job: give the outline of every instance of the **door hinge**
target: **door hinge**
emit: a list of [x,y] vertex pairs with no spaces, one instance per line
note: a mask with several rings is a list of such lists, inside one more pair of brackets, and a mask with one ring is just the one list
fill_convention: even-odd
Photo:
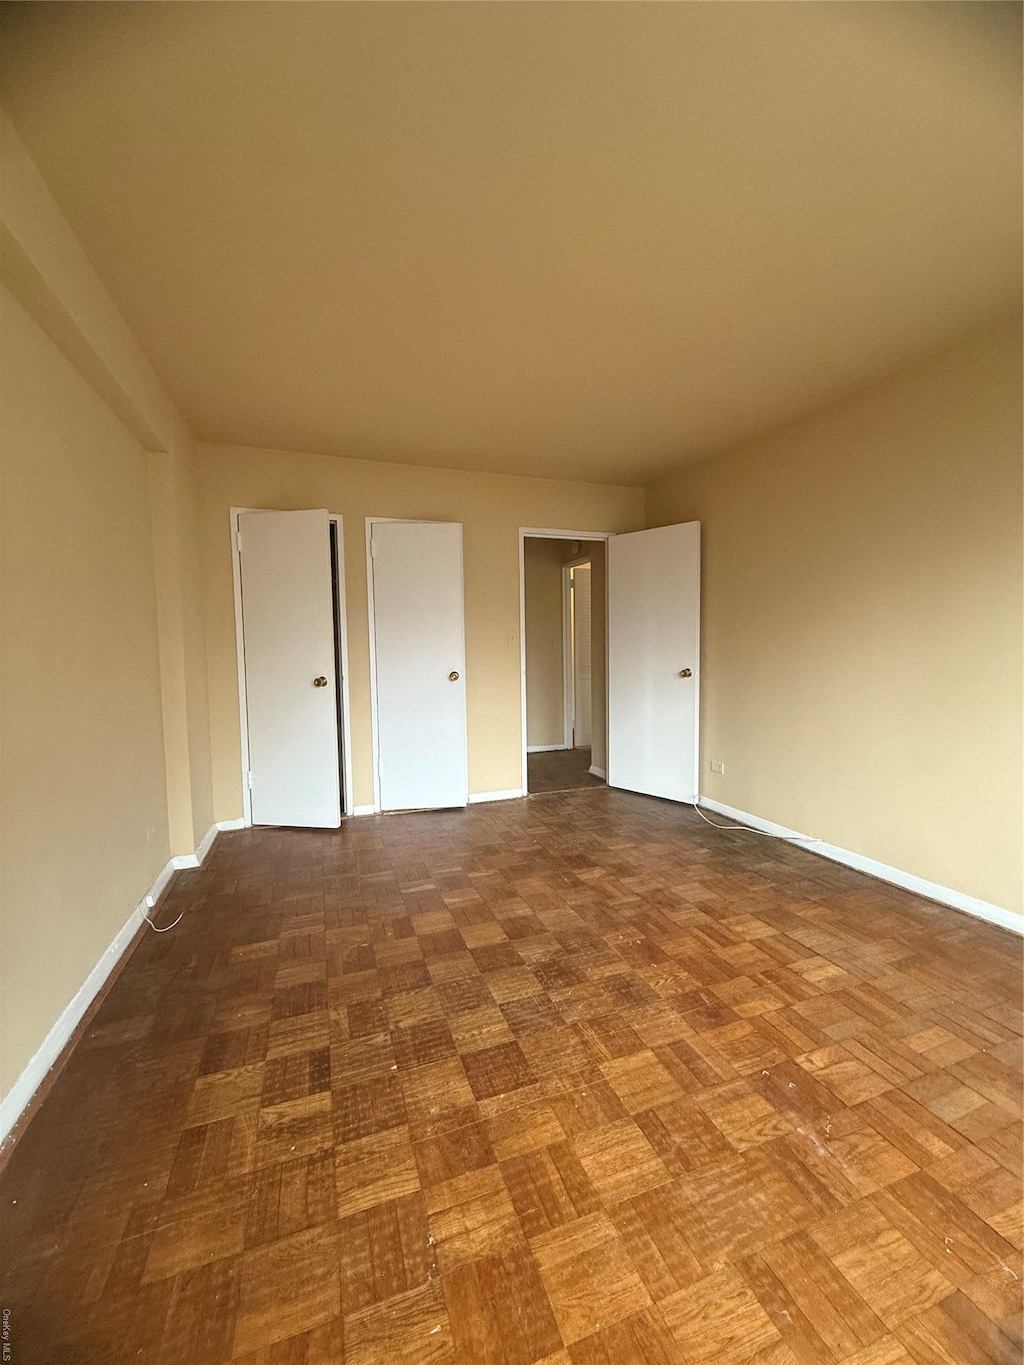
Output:
[[247,774],[247,785],[250,790],[254,788],[254,783],[253,774],[251,770]]
[[239,555],[241,554],[242,546],[241,531],[236,529],[235,537],[236,543],[236,550]]

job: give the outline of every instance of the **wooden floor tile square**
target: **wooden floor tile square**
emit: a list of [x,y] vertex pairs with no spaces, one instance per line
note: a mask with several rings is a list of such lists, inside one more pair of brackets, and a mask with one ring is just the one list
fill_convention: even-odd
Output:
[[[327,1225],[299,1233],[246,1253],[241,1257],[239,1298],[232,1354],[238,1356],[263,1348],[330,1321],[341,1313],[341,1296],[338,1271],[336,1226]],[[287,1294],[282,1294],[281,1287],[287,1285]]]
[[690,1204],[675,1183],[657,1187],[645,1193],[614,1205],[609,1211],[623,1244],[641,1276],[652,1299],[656,1301],[669,1297],[689,1285],[704,1279],[707,1272],[690,1247],[686,1232],[692,1221]]
[[441,1002],[444,1017],[450,1021],[457,1016],[472,1011],[494,1005],[496,1001],[490,989],[493,979],[479,974],[474,974],[443,981],[437,988],[437,994]]
[[542,1079],[572,1073],[588,1071],[596,1068],[598,1059],[575,1030],[569,1027],[560,1027],[525,1033],[519,1037],[518,1042],[534,1075]]
[[628,1117],[628,1112],[619,1097],[601,1073],[596,1070],[588,1074],[548,1077],[541,1088],[568,1136],[572,1137]]
[[844,1213],[813,1229],[812,1235],[860,1296],[890,1329],[905,1319],[927,1309],[953,1292],[954,1288],[877,1209],[861,1205],[856,1214]]
[[739,1151],[785,1136],[793,1131],[793,1123],[747,1084],[741,1082],[710,1091],[698,1101],[700,1106],[725,1137],[732,1147]]
[[628,1119],[580,1134],[573,1142],[574,1149],[593,1186],[606,1205],[640,1194],[651,1188],[669,1182],[670,1174],[636,1123]]
[[350,1312],[391,1298],[424,1285],[436,1269],[425,1202],[420,1192],[376,1205],[341,1220],[338,1226],[339,1264],[345,1308]]
[[254,1158],[254,1166],[259,1167],[313,1154],[333,1146],[334,1138],[331,1113],[332,1101],[330,1092],[326,1091],[261,1109],[259,1115]]
[[361,1081],[337,1087],[333,1093],[332,1102],[334,1133],[338,1143],[347,1143],[383,1130],[400,1126],[406,1122],[406,1108],[403,1083],[396,1071],[390,1071]]
[[442,1019],[432,1019],[424,1022],[392,1030],[397,1061],[400,1069],[406,1069],[456,1056],[457,1048],[447,1022]]
[[466,1053],[462,1057],[464,1067],[475,1097],[480,1100],[519,1089],[534,1082],[536,1078],[519,1043],[511,1042]]
[[872,1098],[891,1088],[891,1083],[854,1056],[844,1047],[837,1045],[824,1048],[797,1058],[800,1065],[822,1083],[844,1104],[853,1105]]
[[544,1098],[535,1098],[525,1104],[510,1109],[487,1121],[487,1130],[497,1158],[501,1161],[563,1141],[566,1135],[551,1105]]
[[780,1336],[758,1299],[737,1271],[727,1269],[686,1288],[660,1304],[659,1308],[672,1335],[683,1348],[687,1365],[748,1365],[759,1353],[781,1341]]
[[966,1295],[957,1292],[928,1310],[901,1323],[896,1334],[913,1354],[913,1358],[926,1364],[954,1362],[958,1365],[1017,1365],[1021,1358],[1019,1343],[1007,1336],[976,1307]]
[[258,1109],[263,1085],[263,1065],[259,1063],[229,1071],[213,1073],[199,1077],[195,1084],[185,1119],[186,1125],[206,1124],[244,1112],[253,1113]]
[[696,1102],[684,1099],[657,1107],[636,1116],[638,1126],[673,1176],[683,1175],[706,1166],[713,1166],[731,1158],[735,1150],[722,1131]]
[[439,1280],[432,1280],[423,1285],[344,1316],[345,1365],[448,1365],[456,1360],[449,1317]]
[[[438,992],[432,986],[416,991],[392,997],[386,1003],[386,1011],[388,1022],[393,1030],[409,1029],[415,1026],[442,1020],[444,1016],[443,1002]],[[397,1051],[401,1054],[403,1048],[399,1047]]]
[[651,1051],[644,1051],[603,1063],[600,1069],[605,1078],[622,1101],[629,1113],[633,1114],[679,1098],[681,1093],[678,1083],[660,1060]]
[[506,1190],[502,1185],[430,1215],[430,1229],[440,1268],[446,1273],[470,1262],[510,1250],[524,1240],[521,1224]]
[[444,1277],[444,1293],[452,1325],[455,1361],[481,1365],[535,1365],[561,1350],[563,1343],[536,1261],[526,1244],[504,1253],[467,1263]]
[[216,1207],[208,1211],[162,1226],[152,1238],[143,1276],[143,1282],[165,1279],[209,1262],[240,1253],[244,1244],[244,1220],[238,1216],[226,1216],[224,1207]]
[[600,1199],[570,1142],[558,1142],[546,1148],[528,1152],[502,1162],[501,1170],[526,1236],[533,1237],[594,1212],[600,1208]]
[[805,1181],[799,1169],[788,1171],[775,1144],[765,1144],[734,1155],[730,1160],[712,1167],[702,1167],[679,1178],[678,1187],[690,1205],[691,1219],[688,1228],[688,1241],[703,1265],[713,1268],[756,1252],[773,1241],[810,1226],[822,1213],[814,1183]]
[[564,1020],[547,994],[532,994],[521,998],[508,1000],[501,1005],[502,1011],[514,1035],[519,1039],[525,1034],[544,1032],[563,1027]]
[[335,1162],[338,1215],[342,1217],[412,1193],[420,1188],[416,1162],[407,1129],[401,1126],[335,1147]]
[[390,1034],[383,1033],[350,1039],[331,1047],[331,1066],[332,1086],[339,1087],[369,1081],[385,1075],[398,1068],[393,1044]]
[[292,1053],[269,1060],[264,1067],[261,1107],[265,1108],[289,1101],[296,1100],[330,1089],[330,1053],[328,1047],[305,1053]]
[[248,1201],[244,1214],[246,1249],[251,1249],[321,1224],[336,1221],[336,1203],[333,1150],[322,1150],[313,1155],[262,1167],[255,1171],[248,1186]]
[[451,1031],[459,1053],[464,1057],[472,1052],[512,1043],[516,1040],[499,1006],[493,1003],[453,1016],[450,1021]]
[[478,1107],[460,1058],[456,1056],[434,1063],[420,1066],[401,1072],[401,1084],[411,1136],[417,1141],[476,1121],[479,1116]]
[[564,1340],[569,1344],[650,1305],[650,1297],[638,1273],[626,1254],[613,1224],[602,1211],[544,1233],[532,1240],[531,1245]]
[[873,1127],[855,1128],[845,1133],[821,1133],[819,1140],[830,1157],[839,1167],[843,1176],[859,1194],[868,1194],[916,1172],[916,1163],[879,1134]]
[[835,1264],[807,1232],[771,1244],[743,1266],[743,1274],[784,1337],[792,1341],[798,1355],[810,1354],[843,1361],[888,1335],[886,1325],[840,1273]]
[[565,1356],[566,1365],[620,1365],[625,1362],[640,1362],[644,1365],[686,1365],[686,1360],[681,1347],[674,1340],[658,1310],[654,1308],[636,1313],[621,1321],[601,1329],[591,1335],[572,1344]]
[[497,1160],[485,1125],[481,1120],[455,1129],[450,1129],[415,1144],[415,1158],[421,1175],[424,1188],[446,1183],[470,1172],[494,1164]]

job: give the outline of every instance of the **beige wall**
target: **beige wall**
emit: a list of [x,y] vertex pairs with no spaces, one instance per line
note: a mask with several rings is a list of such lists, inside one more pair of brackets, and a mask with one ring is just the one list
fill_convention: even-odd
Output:
[[205,628],[202,613],[201,557],[199,552],[196,453],[192,440],[180,439],[172,450],[148,453],[152,533],[157,576],[157,592],[168,809],[171,849],[174,854],[192,852],[199,846],[213,822],[213,807]]
[[[715,799],[1008,909],[1021,910],[1022,504],[1020,323],[1016,319],[756,442],[655,484],[648,491],[648,525],[700,519],[703,543],[701,791]],[[724,777],[709,773],[711,759],[724,761]]]
[[563,674],[562,573],[565,556],[565,542],[551,539],[527,538],[524,543],[525,612],[528,745],[541,747],[564,746],[564,691]]
[[9,294],[3,290],[0,379],[3,420],[2,511],[3,640],[0,803],[3,828],[2,893],[3,986],[1,1087],[5,1094],[164,865],[169,853],[154,576],[145,452]]
[[172,853],[191,854],[208,829],[212,810],[205,647],[197,538],[194,443],[190,433],[79,244],[6,115],[0,114],[0,160],[3,170],[1,267],[4,283],[72,365],[149,454],[161,659],[163,721]]
[[190,433],[150,367],[7,119],[0,118],[3,178],[0,330],[3,344],[3,766],[2,1049],[0,1087],[5,1096],[172,854],[192,854],[212,823],[207,685],[195,484],[195,450]]
[[242,814],[237,681],[229,532],[230,507],[293,509],[322,506],[344,518],[354,787],[353,805],[370,805],[373,797],[370,722],[364,517],[368,515],[462,521],[464,544],[470,792],[477,793],[521,788],[521,769],[518,533],[521,526],[622,531],[640,528],[643,518],[643,492],[635,489],[401,466],[307,454],[202,446],[199,459],[203,569],[205,580],[215,811],[217,820],[234,819]]

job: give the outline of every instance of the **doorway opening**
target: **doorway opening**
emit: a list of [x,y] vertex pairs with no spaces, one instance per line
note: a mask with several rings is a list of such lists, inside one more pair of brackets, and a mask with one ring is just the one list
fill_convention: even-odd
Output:
[[530,793],[563,791],[604,785],[606,760],[606,596],[605,539],[523,533],[523,576],[524,704],[525,754],[524,790]]

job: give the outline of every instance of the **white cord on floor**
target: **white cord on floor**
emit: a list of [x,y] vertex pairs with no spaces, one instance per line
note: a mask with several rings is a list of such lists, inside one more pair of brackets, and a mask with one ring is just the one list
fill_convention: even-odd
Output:
[[702,820],[713,828],[726,832],[747,832],[765,837],[784,840],[790,842],[821,842],[816,836],[805,836],[777,833],[761,830],[739,823],[728,825],[719,824],[709,819],[700,808],[696,801],[693,806],[694,810]]
[[154,932],[161,933],[167,932],[178,924],[183,917],[185,911],[183,910],[175,920],[170,924],[161,928],[155,925],[148,915],[143,910],[143,917]]

